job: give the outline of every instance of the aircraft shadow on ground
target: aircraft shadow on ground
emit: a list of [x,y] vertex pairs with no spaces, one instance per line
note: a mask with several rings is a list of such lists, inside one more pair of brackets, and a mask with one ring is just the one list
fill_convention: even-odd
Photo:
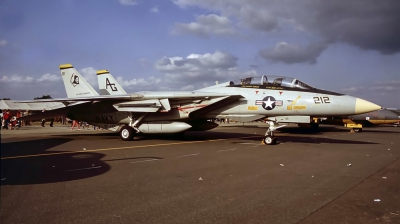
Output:
[[210,140],[223,139],[234,138],[247,137],[254,136],[254,134],[239,133],[225,132],[202,131],[201,131],[189,131],[182,135],[143,135],[134,140],[159,139],[170,140],[191,141],[199,141]]
[[[107,131],[109,132],[99,132],[94,131],[90,132],[83,132],[71,134],[67,135],[73,137],[79,136],[92,137],[99,137],[99,136],[105,139],[119,139],[119,133],[117,132]],[[66,135],[58,134],[56,135],[52,135],[54,136],[58,136],[62,137]]]
[[266,126],[262,126],[255,124],[250,125],[248,124],[245,125],[241,124],[232,124],[234,125],[224,126],[219,126],[219,128],[233,128],[231,127],[240,128],[267,128]]
[[[340,129],[333,127],[323,127],[322,131],[316,132],[312,130],[306,128],[292,127],[287,128],[283,128],[276,132],[278,138],[278,142],[288,142],[311,143],[315,144],[324,143],[347,144],[378,144],[371,142],[363,141],[347,140],[343,140],[327,138],[317,137],[315,136],[322,135],[326,132],[350,132],[346,129]],[[249,140],[261,141],[264,136],[259,134],[252,134],[236,132],[225,132],[217,131],[219,132],[209,131],[189,131],[182,135],[161,134],[159,135],[155,134],[143,135],[138,136],[132,141],[143,141],[156,139],[165,140],[169,140],[173,141],[177,140],[182,141],[201,141],[221,139],[238,138],[245,138]],[[112,138],[120,141],[119,137],[114,133],[92,133],[93,137],[97,136],[101,136],[103,138]],[[284,135],[287,134],[293,134],[307,134],[310,136],[304,136]],[[357,133],[358,135],[363,133]],[[280,132],[281,134],[277,134]]]
[[378,130],[376,129],[372,130],[372,129],[370,130],[366,128],[362,130],[361,135],[363,132],[370,133],[400,133],[400,130],[398,131],[382,130]]
[[[303,136],[293,136],[277,135],[278,140],[278,144],[285,143],[293,142],[298,143],[305,143],[318,144],[322,143],[341,144],[380,144],[378,143],[361,141],[349,140],[344,140],[327,138],[323,138],[312,136],[313,137]],[[260,136],[261,138],[257,137],[251,138],[247,138],[247,140],[261,141],[262,136]],[[236,144],[243,143],[246,141],[241,141],[239,142],[232,142]]]
[[[91,152],[79,153],[71,153],[64,151],[56,151],[50,152],[46,150],[61,144],[71,141],[71,139],[53,138],[46,139],[34,140],[2,144],[1,177],[1,185],[22,185],[37,184],[61,182],[82,179],[104,174],[110,170],[110,166],[101,160],[105,154]],[[15,158],[11,157],[29,155],[45,154],[60,153],[62,154],[33,156]]]
[[[158,139],[178,140],[183,141],[195,141],[214,140],[218,139],[239,138],[244,138],[247,140],[261,141],[264,136],[256,134],[235,133],[229,132],[218,132],[218,133],[210,131],[202,132],[196,132],[188,132],[182,136],[176,136],[176,138],[172,138],[167,136],[145,136],[141,139],[135,139],[135,140]],[[316,137],[316,135],[304,136],[282,135],[278,135],[278,142],[288,142],[309,143],[318,144],[323,143],[346,144],[379,144],[377,143],[364,141],[346,140],[334,139],[322,137]],[[236,143],[242,143],[247,141],[241,141],[239,142],[233,142]],[[321,135],[321,133],[315,133]]]
[[[192,141],[209,140],[225,138],[246,137],[250,136],[254,136],[254,134],[224,132],[202,131],[189,131],[184,134],[140,134],[136,136],[133,141],[138,141],[158,139],[163,140],[171,140]],[[112,139],[116,139],[120,141],[119,133],[112,133],[114,132],[106,133],[102,133],[95,133],[85,134],[85,137],[89,139],[93,137],[93,138]],[[72,137],[77,136],[83,136],[79,134],[74,134],[72,135],[67,135]]]
[[[301,127],[285,127],[278,129],[278,132],[292,134],[322,134],[325,132],[337,132],[348,133],[352,130],[349,128],[341,128],[330,126],[321,126],[316,130],[311,128]],[[360,134],[363,132],[386,133],[400,133],[400,129],[398,132],[394,131],[386,130],[379,130],[372,127],[366,127],[364,128],[363,128],[362,132],[356,134]]]

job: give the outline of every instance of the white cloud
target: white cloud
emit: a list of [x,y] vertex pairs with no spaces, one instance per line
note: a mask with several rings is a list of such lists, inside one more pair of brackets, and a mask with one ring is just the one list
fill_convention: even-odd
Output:
[[361,86],[347,87],[342,89],[343,92],[351,93],[364,92],[368,92],[377,93],[377,91],[381,92],[387,92],[400,91],[400,81],[394,80],[389,80],[391,81],[381,82],[372,83],[370,84],[365,86]]
[[376,90],[389,92],[396,91],[400,91],[400,81],[394,80],[389,80],[391,81],[381,82],[377,82],[377,83],[373,85],[368,88],[369,90],[373,90],[376,91]]
[[79,71],[79,72],[86,81],[88,81],[89,84],[93,86],[98,86],[98,81],[96,76],[97,72],[97,69],[95,69],[92,67],[86,67],[88,68],[84,68],[80,70]]
[[366,88],[362,86],[358,86],[356,87],[351,87],[343,88],[342,90],[343,92],[352,93],[360,91]]
[[356,86],[344,88],[341,91],[344,93],[354,96],[359,97],[377,104],[384,107],[399,107],[399,103],[398,96],[400,96],[400,81],[394,80],[389,80],[389,81],[364,84],[363,86]]
[[[31,76],[24,76],[15,74],[13,75],[4,75],[0,78],[0,82],[9,82],[7,83],[13,82],[17,83],[19,82],[23,83],[44,82],[57,82],[61,80],[62,80],[60,75],[53,74],[49,73],[45,73],[38,78],[35,78]],[[97,70],[92,67],[87,67],[89,68],[84,68],[79,71],[82,76],[92,85],[98,85],[96,75]]]
[[220,16],[213,14],[207,15],[201,15],[196,17],[196,22],[192,22],[188,24],[180,23],[175,23],[173,28],[171,32],[178,35],[186,34],[195,35],[201,37],[207,37],[211,34],[222,35],[227,35],[232,34],[235,32],[232,25],[230,20],[226,17]]
[[301,63],[308,63],[312,64],[316,63],[317,59],[322,52],[325,48],[326,50],[327,44],[320,42],[310,44],[305,47],[299,45],[291,44],[284,42],[279,42],[274,48],[261,50],[259,53],[264,59],[270,59],[268,60],[283,62],[288,64]]
[[231,17],[237,19],[239,24],[243,27],[247,27],[255,30],[262,31],[272,31],[280,29],[279,24],[279,17],[276,16],[274,11],[275,7],[270,6],[274,6],[274,2],[272,2],[261,0],[256,0],[248,1],[244,5],[242,0],[204,0],[200,1],[192,0],[173,0],[173,3],[177,5],[182,8],[185,8],[191,6],[196,6],[207,9],[214,12],[216,11],[222,14],[227,17]]
[[196,88],[192,85],[188,85],[181,87],[180,90],[183,91],[190,91],[195,89]]
[[137,4],[137,0],[119,0],[119,2],[123,5],[132,5],[130,6],[135,5]]
[[398,29],[399,19],[400,1],[386,1],[382,3],[378,1],[370,0],[352,0],[354,1],[341,0],[331,1],[327,2],[323,0],[309,0],[305,5],[303,1],[291,0],[248,0],[244,5],[242,0],[172,0],[172,2],[182,8],[194,7],[198,7],[220,14],[237,21],[244,27],[254,31],[260,31],[264,32],[279,31],[289,27],[297,31],[302,31],[312,35],[316,39],[322,40],[331,43],[347,43],[365,50],[375,50],[385,54],[394,54],[400,52],[400,30]]
[[158,60],[155,65],[156,69],[164,74],[163,83],[168,86],[174,89],[194,89],[216,84],[215,81],[225,82],[223,81],[235,80],[246,75],[253,75],[258,73],[256,71],[242,72],[237,69],[237,62],[238,58],[228,53],[224,53],[217,50],[214,54],[207,53],[202,55],[200,54],[189,54],[186,58],[178,56],[174,57],[165,57]]
[[4,75],[0,78],[0,82],[9,83],[30,83],[34,81],[35,79],[33,77],[29,76],[23,76],[14,74],[10,76]]
[[392,91],[400,89],[398,88],[400,87],[390,86],[375,86],[368,88],[371,90],[377,90]]
[[5,39],[1,39],[3,40],[0,40],[0,46],[6,46],[8,43]]
[[123,87],[146,87],[153,86],[160,83],[163,80],[160,78],[153,77],[145,78],[136,78],[129,80],[124,79],[124,78],[119,76],[119,77],[116,78],[117,82]]
[[154,13],[158,13],[159,11],[158,6],[154,6],[154,7],[150,9],[150,12]]
[[[235,80],[243,76],[253,76],[258,74],[254,70],[243,73],[237,69],[237,62],[238,58],[228,53],[217,51],[215,53],[197,54],[191,54],[186,57],[182,57],[178,56],[174,57],[165,57],[158,60],[154,65],[157,70],[164,74],[162,77],[150,76],[147,78],[141,78],[127,79],[120,76],[116,77],[117,82],[126,89],[127,92],[143,91],[147,90],[151,91],[164,90],[192,90],[208,86],[214,84],[216,80],[221,81]],[[97,87],[96,69],[92,67],[88,67],[79,70],[79,72],[92,86]],[[40,81],[59,80],[56,76],[49,74],[43,74],[45,75],[35,80]],[[139,62],[148,63],[144,58],[143,60],[139,60]]]
[[247,5],[242,7],[238,10],[238,11],[234,13],[240,20],[239,24],[250,27],[255,30],[262,31],[271,31],[280,29],[279,27],[278,20],[267,7],[265,8],[252,7],[252,6]]
[[36,80],[36,81],[41,82],[45,81],[49,81],[51,82],[61,80],[61,77],[62,76],[53,74],[47,73],[45,74],[44,74],[40,77],[37,79]]
[[31,76],[24,76],[15,74],[13,75],[7,76],[9,75],[4,75],[0,78],[0,82],[7,83],[12,83],[21,84],[25,83],[42,82],[53,82],[61,80],[61,78],[59,75],[49,74],[51,73],[48,73],[44,74],[38,78],[35,78]]
[[[243,73],[237,70],[237,58],[230,54],[217,51],[215,53],[197,54],[191,54],[184,58],[179,56],[173,57],[164,57],[158,60],[154,65],[157,70],[164,74],[162,77],[151,76],[144,78],[127,79],[120,76],[116,77],[117,82],[129,92],[141,91],[180,90],[192,90],[214,84],[216,80],[224,81],[227,79],[238,79]],[[95,69],[90,67],[80,70],[82,76],[90,82],[95,75]],[[256,74],[255,70],[246,74]],[[147,60],[138,60],[147,64]]]
[[157,61],[155,65],[156,69],[162,72],[166,72],[169,74],[173,73],[179,76],[182,75],[193,77],[201,76],[213,71],[220,70],[226,70],[237,66],[236,62],[238,59],[232,55],[228,53],[224,53],[217,51],[213,54],[207,53],[203,55],[197,54],[191,54],[185,58],[179,57],[165,57]]
[[[329,1],[319,0],[310,0],[305,2],[294,0],[252,0],[248,1],[236,0],[172,0],[173,3],[182,8],[197,7],[225,16],[238,23],[243,28],[248,28],[249,31],[258,31],[270,33],[272,31],[284,31],[281,34],[291,29],[298,31],[296,34],[302,34],[308,37],[311,35],[313,39],[329,43],[346,43],[364,50],[374,50],[387,55],[400,53],[400,30],[398,29],[399,19],[400,1],[385,1],[382,3],[372,0],[354,0],[350,1],[344,0]],[[193,25],[192,30],[200,28],[194,26]]]

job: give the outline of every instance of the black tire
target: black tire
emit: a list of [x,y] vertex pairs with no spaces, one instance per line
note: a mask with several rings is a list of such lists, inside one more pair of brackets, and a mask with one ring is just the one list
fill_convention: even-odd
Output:
[[362,128],[353,128],[353,131],[357,133],[360,132],[362,132]]
[[128,126],[123,126],[120,131],[120,136],[121,140],[125,141],[129,141],[133,140],[135,131],[134,130],[132,127]]
[[275,145],[277,141],[277,138],[275,137],[269,136],[265,136],[263,140],[263,143],[267,145]]

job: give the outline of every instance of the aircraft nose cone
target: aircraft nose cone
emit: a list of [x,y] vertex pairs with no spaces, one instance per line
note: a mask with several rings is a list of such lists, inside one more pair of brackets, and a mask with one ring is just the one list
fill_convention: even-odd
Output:
[[366,113],[374,111],[381,109],[381,106],[378,105],[368,101],[358,98],[356,99],[355,110],[355,114],[359,114]]

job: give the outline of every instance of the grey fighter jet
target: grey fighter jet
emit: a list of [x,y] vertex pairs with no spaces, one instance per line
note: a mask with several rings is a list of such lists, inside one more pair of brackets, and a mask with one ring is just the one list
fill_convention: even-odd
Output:
[[[307,124],[303,123],[299,123],[299,127],[300,126],[310,127],[315,129],[318,128],[319,124],[330,124],[343,125],[348,128],[351,128],[352,132],[361,132],[363,127],[368,127],[376,125],[385,124],[395,124],[399,122],[399,116],[391,110],[387,109],[382,109],[377,111],[361,114],[348,116],[330,117],[318,117],[320,118],[313,117],[313,119],[306,119],[306,121],[312,122]],[[126,92],[123,88],[118,82],[111,74],[108,70],[98,70],[97,73],[98,83],[101,96],[102,95],[117,95],[126,94]],[[291,122],[285,121],[286,124]]]
[[99,95],[83,78],[71,64],[60,65],[61,74],[67,91],[67,98],[26,101],[19,102],[63,102],[67,107],[28,116],[22,119],[35,119],[51,117],[67,114],[68,119],[83,120],[93,124],[102,124],[104,128],[120,132],[121,140],[132,140],[135,134],[139,132],[148,133],[177,133],[189,130],[208,130],[218,126],[214,123],[206,121],[215,118],[227,118],[243,122],[267,118],[270,125],[263,139],[264,143],[269,145],[277,143],[273,132],[283,126],[278,126],[279,122],[310,123],[319,117],[352,115],[366,113],[380,109],[380,106],[362,99],[338,93],[315,88],[295,78],[270,76],[250,77],[235,81],[232,81],[193,91],[158,91],[138,92],[130,94],[110,95]]

